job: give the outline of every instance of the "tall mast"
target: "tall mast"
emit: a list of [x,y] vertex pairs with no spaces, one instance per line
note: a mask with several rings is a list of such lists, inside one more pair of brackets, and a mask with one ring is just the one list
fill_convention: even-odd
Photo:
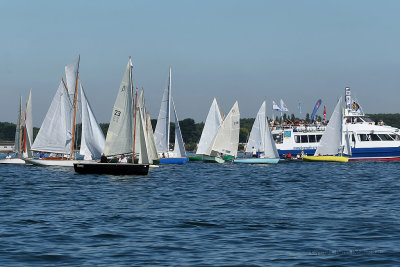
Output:
[[71,160],[73,157],[73,153],[75,134],[76,113],[77,104],[78,88],[79,76],[79,72],[80,54],[78,57],[77,80],[76,78],[76,80],[74,96],[74,112],[72,129],[73,133],[72,131],[71,149],[71,153],[70,158]]
[[22,140],[23,124],[22,126],[23,120],[22,103],[22,96],[20,96],[20,110],[19,112],[20,116],[19,121],[20,119],[19,136],[19,158],[22,158],[22,151],[21,153],[22,145]]
[[171,92],[172,88],[171,87],[172,82],[170,81],[172,80],[171,73],[171,67],[170,67],[169,71],[169,75],[168,92],[168,113],[167,136],[167,154],[169,150],[170,131],[170,118],[171,112],[170,113],[171,94],[172,96]]
[[[132,160],[132,164],[134,164],[135,154],[135,148],[136,130],[136,120],[137,102],[137,90],[135,93],[134,114],[134,118],[133,135],[133,145]],[[130,56],[129,60],[130,64],[130,77],[130,89],[133,94],[134,89],[133,84],[133,80],[132,73],[133,65]]]
[[134,108],[135,106],[134,119],[134,132],[133,147],[132,164],[134,164],[135,154],[135,145],[136,141],[135,143],[136,137],[136,127],[137,111],[137,90],[135,93],[135,103]]

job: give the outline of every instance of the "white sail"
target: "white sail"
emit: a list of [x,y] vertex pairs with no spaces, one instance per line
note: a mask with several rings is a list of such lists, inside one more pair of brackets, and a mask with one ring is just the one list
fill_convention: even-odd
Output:
[[69,97],[72,103],[73,103],[74,100],[75,90],[77,87],[78,80],[79,66],[80,60],[80,56],[78,56],[78,58],[76,60],[69,64],[65,66],[66,82],[67,89],[68,91]]
[[342,112],[342,99],[341,96],[332,114],[328,124],[325,131],[322,136],[319,144],[315,152],[314,156],[323,155],[336,155],[340,152],[341,148],[342,130],[342,121],[343,117]]
[[351,156],[352,154],[351,146],[350,142],[350,138],[351,138],[347,128],[346,126],[345,141],[344,154],[349,155],[347,156]]
[[51,152],[58,153],[69,154],[71,150],[72,126],[72,112],[73,108],[64,84],[61,82],[54,97],[36,138],[32,146],[32,150],[37,151]]
[[212,155],[216,152],[223,153],[221,154],[236,156],[238,148],[239,139],[240,123],[240,115],[239,110],[238,103],[237,100],[219,128],[210,148],[207,151],[206,155]]
[[[139,153],[139,158],[138,163],[141,164],[148,164],[151,162],[150,161],[147,148],[147,136],[145,127],[145,123],[143,114],[144,110],[144,98],[143,100],[140,96],[141,101],[137,101],[136,125],[136,132],[135,149],[135,153]],[[143,91],[142,93],[141,97],[142,95],[143,97]]]
[[176,111],[175,106],[173,99],[172,98],[172,103],[173,107],[175,122],[175,137],[174,152],[174,156],[177,157],[186,157],[186,153],[185,151],[184,144],[181,131],[180,128],[179,122]]
[[21,143],[22,135],[21,129],[22,125],[21,126],[22,118],[22,95],[20,98],[20,102],[19,106],[18,115],[16,123],[15,141],[14,146],[14,152],[17,153],[21,153],[22,147],[22,141]]
[[105,155],[114,155],[132,153],[133,147],[133,125],[132,106],[133,102],[132,93],[133,88],[131,71],[132,67],[132,63],[129,59],[119,90],[113,109],[112,115],[108,129],[104,151]]
[[168,85],[165,89],[163,95],[160,109],[154,134],[154,136],[158,153],[165,153],[169,151],[170,124],[170,114],[171,92],[171,67],[169,71]]
[[87,98],[82,86],[80,83],[81,98],[82,110],[82,130],[81,137],[80,154],[85,156],[85,158],[100,157],[104,149],[105,143],[105,138],[103,133],[97,122]]
[[264,158],[279,158],[279,154],[277,150],[275,140],[274,142],[273,136],[271,132],[268,124],[266,120],[265,126],[265,130],[264,149]]
[[196,153],[197,155],[201,155],[206,153],[208,148],[209,148],[214,137],[223,120],[218,104],[216,98],[214,98],[208,114],[206,120],[200,139]]
[[33,154],[31,150],[32,146],[33,138],[33,132],[32,113],[32,90],[30,90],[30,91],[27,103],[26,102],[25,118],[26,138],[26,151],[28,159],[33,157]]
[[153,163],[154,160],[158,160],[159,159],[153,133],[153,130],[151,122],[150,116],[151,115],[147,114],[146,131],[147,129],[148,150],[149,158],[151,159],[151,163]]
[[266,120],[266,102],[264,101],[259,110],[256,117],[251,130],[249,138],[247,143],[245,152],[252,152],[253,147],[259,152],[264,152],[265,145],[264,142],[265,138]]

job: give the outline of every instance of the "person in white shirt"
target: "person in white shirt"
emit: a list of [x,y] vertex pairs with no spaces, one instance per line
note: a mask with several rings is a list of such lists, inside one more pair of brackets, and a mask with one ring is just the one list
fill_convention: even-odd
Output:
[[6,159],[11,159],[11,156],[8,152],[8,156],[7,154]]
[[125,154],[122,154],[119,160],[119,163],[127,163],[127,158],[123,155]]
[[257,158],[257,151],[255,147],[252,147],[252,156],[253,158]]

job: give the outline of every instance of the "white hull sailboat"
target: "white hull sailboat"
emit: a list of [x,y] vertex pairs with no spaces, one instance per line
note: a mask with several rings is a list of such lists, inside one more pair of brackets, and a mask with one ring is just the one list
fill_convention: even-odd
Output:
[[[171,92],[171,67],[169,71],[168,85],[164,91],[159,114],[155,131],[154,133],[154,137],[158,154],[160,155],[160,164],[183,164],[187,162],[188,158],[185,151],[184,144],[174,103]],[[175,126],[175,137],[174,150],[169,152],[170,127],[171,114],[171,103],[173,108],[172,110],[174,114]]]
[[238,148],[239,141],[240,121],[240,114],[239,109],[238,102],[236,101],[228,114],[219,127],[211,143],[206,152],[203,156],[203,162],[218,163],[224,163],[226,159],[232,159],[232,160],[236,157]]
[[[58,156],[40,159],[26,159],[29,163],[41,166],[67,166],[72,167],[75,162],[81,162],[73,157],[74,153],[74,142],[77,136],[75,129],[76,125],[78,94],[79,72],[79,67],[80,57],[78,56],[77,60],[65,67],[66,79],[66,84],[62,79],[37,136],[32,146],[33,151],[47,152]],[[82,125],[81,148],[80,152],[87,160],[93,157],[99,157],[105,143],[105,139],[101,129],[98,125],[87,99],[81,84],[80,85],[80,91],[82,110]]]
[[195,156],[189,157],[189,160],[196,161],[203,160],[206,155],[208,149],[211,145],[214,138],[219,128],[223,121],[223,116],[219,106],[217,102],[216,98],[214,98],[208,113],[204,126],[197,148]]
[[22,103],[22,97],[20,98],[20,102],[17,121],[16,124],[16,130],[14,147],[14,151],[18,157],[16,158],[6,158],[0,160],[0,164],[26,164],[24,159],[32,155],[32,151],[30,151],[32,144],[33,135],[32,118],[32,94],[31,90],[28,99],[25,110],[25,116],[23,116]]
[[274,141],[266,119],[266,102],[264,101],[260,108],[258,112],[250,133],[249,139],[247,143],[245,153],[252,153],[254,149],[257,153],[255,158],[247,158],[235,159],[233,163],[252,164],[273,164],[279,162],[279,155]]
[[319,161],[344,162],[348,162],[348,157],[343,156],[342,135],[343,116],[342,113],[342,98],[340,97],[336,106],[332,114],[326,129],[322,136],[319,144],[315,152],[314,156],[303,156],[303,161]]

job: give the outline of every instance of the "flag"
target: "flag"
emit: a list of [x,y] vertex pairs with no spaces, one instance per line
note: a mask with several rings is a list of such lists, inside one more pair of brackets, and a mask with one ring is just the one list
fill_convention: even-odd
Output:
[[273,101],[273,110],[280,111],[281,111],[280,107],[277,105],[275,101]]
[[324,121],[326,121],[326,106],[324,106],[323,117],[324,115]]
[[282,99],[280,101],[281,107],[281,111],[286,112],[288,112],[288,109]]
[[354,101],[353,101],[352,105],[353,111],[354,109],[357,113],[361,114],[362,112],[361,106],[357,103]]
[[310,120],[311,124],[313,122],[314,118],[315,115],[322,102],[321,99],[319,99],[316,104],[312,113]]

